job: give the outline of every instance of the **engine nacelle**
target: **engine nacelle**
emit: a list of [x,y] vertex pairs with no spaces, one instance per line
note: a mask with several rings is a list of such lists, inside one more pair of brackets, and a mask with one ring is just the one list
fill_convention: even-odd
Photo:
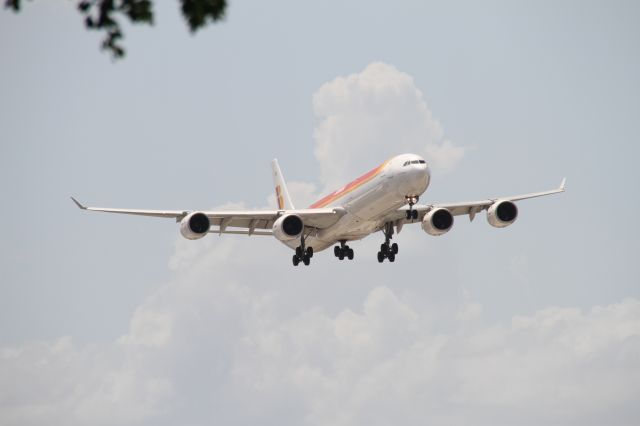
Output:
[[300,237],[303,231],[304,227],[303,221],[299,216],[292,214],[282,216],[275,221],[272,228],[274,236],[281,241],[289,241]]
[[444,234],[452,228],[454,219],[450,211],[444,208],[438,208],[430,211],[423,218],[421,226],[424,231],[430,235],[437,236]]
[[180,231],[183,237],[190,240],[194,240],[202,238],[209,232],[211,224],[209,218],[203,212],[191,212],[180,221]]
[[490,225],[498,228],[502,228],[511,225],[516,219],[518,215],[518,210],[516,206],[513,202],[506,200],[498,201],[490,206],[487,212],[487,219]]

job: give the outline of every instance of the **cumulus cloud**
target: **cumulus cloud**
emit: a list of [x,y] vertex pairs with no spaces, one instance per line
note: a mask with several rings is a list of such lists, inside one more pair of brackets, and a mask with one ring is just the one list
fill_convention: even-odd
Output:
[[0,418],[3,424],[40,424],[53,421],[58,424],[306,424],[310,425],[435,424],[636,424],[639,416],[636,400],[640,387],[640,301],[633,299],[584,311],[576,308],[545,308],[531,315],[517,316],[505,324],[482,324],[481,307],[467,296],[447,320],[454,321],[452,330],[440,331],[435,319],[385,285],[377,285],[366,294],[358,306],[344,308],[333,314],[312,304],[290,314],[280,314],[286,296],[244,284],[227,272],[216,272],[211,266],[241,267],[223,260],[212,262],[206,249],[192,260],[190,271],[165,286],[134,313],[129,332],[110,347],[81,347],[67,337],[50,344],[32,344],[0,352]]
[[[261,255],[274,246],[271,240],[255,239],[253,250],[241,257],[242,240],[209,238],[194,246],[177,244],[175,276],[134,312],[128,332],[110,345],[79,345],[67,336],[51,343],[36,343],[0,350],[0,424],[191,424],[300,424],[315,425],[428,424],[636,424],[639,416],[636,400],[640,387],[640,300],[628,299],[615,304],[587,309],[549,307],[529,315],[518,315],[505,322],[485,323],[482,306],[468,293],[434,317],[428,303],[405,295],[378,281],[353,302],[345,301],[337,310],[304,295],[316,289],[336,295],[345,290],[345,282],[333,283],[307,269],[304,276],[282,273],[280,266]],[[279,277],[262,280],[255,277],[255,269],[265,277]]]
[[435,119],[424,98],[411,76],[386,63],[376,62],[367,66],[362,72],[336,78],[320,87],[313,96],[313,107],[318,123],[314,132],[315,146],[315,155],[320,164],[322,182],[328,187],[334,187],[353,177],[354,173],[364,172],[385,159],[400,153],[411,152],[423,155],[436,172],[446,172],[456,165],[464,153],[464,149],[456,146],[445,137],[442,125]]
[[[409,74],[397,70],[394,66],[381,62],[373,62],[359,73],[337,78],[324,84],[313,94],[312,101],[316,124],[314,130],[314,154],[320,168],[321,187],[309,182],[289,181],[287,185],[296,207],[306,207],[318,199],[322,194],[336,189],[394,155],[410,152],[423,155],[434,173],[446,173],[455,167],[464,156],[465,148],[456,145],[446,137],[442,125],[435,119],[424,98],[423,94]],[[275,195],[269,195],[268,204],[271,208],[276,206]]]

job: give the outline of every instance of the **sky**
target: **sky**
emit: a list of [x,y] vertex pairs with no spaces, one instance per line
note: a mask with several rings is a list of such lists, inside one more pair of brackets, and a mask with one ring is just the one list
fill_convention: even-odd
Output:
[[[640,298],[638,170],[640,118],[640,7],[633,1],[420,1],[230,2],[225,21],[190,35],[174,1],[156,3],[154,27],[124,25],[127,56],[120,62],[99,51],[100,35],[87,32],[72,2],[26,1],[20,14],[0,11],[0,213],[3,226],[0,248],[0,424],[131,425],[279,424],[332,425],[412,424],[633,425],[640,423]],[[278,157],[295,205],[304,207],[395,154],[421,153],[432,167],[431,185],[420,201],[430,203],[483,199],[555,188],[567,176],[567,193],[518,203],[519,217],[513,226],[496,230],[479,214],[473,222],[458,216],[450,233],[432,238],[414,224],[395,237],[401,249],[394,264],[375,260],[381,233],[351,244],[356,260],[340,263],[330,251],[316,253],[310,267],[292,267],[290,249],[270,237],[214,236],[187,242],[171,220],[82,212],[69,200],[71,194],[88,205],[156,209],[269,208],[275,206],[269,162]]]

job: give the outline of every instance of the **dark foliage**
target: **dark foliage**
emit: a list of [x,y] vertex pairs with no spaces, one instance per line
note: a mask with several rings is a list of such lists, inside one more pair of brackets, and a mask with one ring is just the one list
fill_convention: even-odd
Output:
[[[153,0],[80,0],[77,6],[78,10],[84,17],[85,26],[90,30],[105,31],[105,36],[101,47],[111,53],[114,58],[124,57],[125,51],[121,43],[123,36],[120,25],[117,18],[123,16],[129,19],[132,23],[153,24]],[[194,32],[211,22],[215,22],[223,19],[227,4],[225,0],[179,0],[181,4],[181,11],[191,31]],[[5,7],[16,12],[20,11],[22,0],[5,0]]]

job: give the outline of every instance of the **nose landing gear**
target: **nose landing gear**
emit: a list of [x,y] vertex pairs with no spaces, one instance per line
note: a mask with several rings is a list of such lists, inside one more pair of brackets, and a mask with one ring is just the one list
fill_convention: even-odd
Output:
[[417,220],[418,218],[418,211],[414,210],[413,209],[413,205],[417,203],[420,197],[416,196],[406,196],[405,198],[407,202],[409,205],[409,210],[406,211],[406,219],[409,220]]
[[390,241],[393,235],[393,223],[386,223],[384,228],[385,242],[380,246],[380,250],[377,254],[377,258],[379,263],[383,262],[385,258],[391,262],[395,262],[395,258],[398,253],[398,244],[396,243],[390,244]]
[[341,240],[343,241],[340,241],[340,246],[334,246],[334,255],[341,260],[343,260],[346,256],[349,260],[353,260],[354,256],[354,251],[347,245],[345,240]]

